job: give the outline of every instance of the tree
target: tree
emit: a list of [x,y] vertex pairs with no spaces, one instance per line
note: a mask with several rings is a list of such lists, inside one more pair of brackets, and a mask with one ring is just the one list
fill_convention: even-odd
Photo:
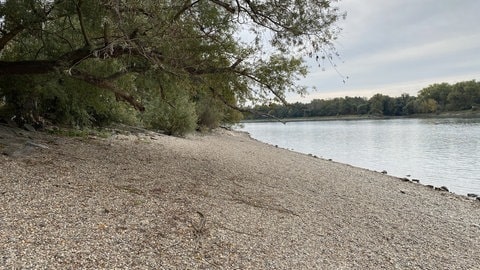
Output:
[[448,95],[447,99],[448,103],[449,110],[461,110],[470,109],[474,106],[480,103],[480,84],[474,80],[470,81],[461,82],[457,83],[452,86],[452,91]]
[[447,98],[449,94],[452,90],[452,86],[447,83],[442,83],[440,84],[434,84],[429,86],[425,88],[420,91],[418,97],[425,100],[432,99],[436,101],[438,105],[438,109],[441,111],[446,110]]
[[389,116],[394,115],[394,108],[395,106],[394,101],[391,97],[377,93],[369,99],[370,106],[370,110],[369,113],[371,114],[378,115],[382,115]]
[[414,104],[414,108],[416,113],[433,113],[437,111],[438,105],[437,101],[431,98],[425,98],[427,99],[421,98],[417,98]]
[[402,93],[400,97],[395,98],[395,104],[394,115],[398,116],[402,115],[407,115],[415,113],[413,106],[413,102],[417,99],[413,97],[406,93]]
[[[161,102],[175,109],[168,101],[179,85],[183,88],[181,92],[190,101],[207,94],[219,101],[229,109],[238,109],[238,103],[248,100],[255,102],[285,102],[285,93],[289,91],[304,92],[305,88],[296,85],[296,80],[307,72],[302,57],[331,58],[336,54],[332,44],[339,30],[334,24],[344,15],[332,3],[337,1],[317,0],[298,1],[206,0],[186,0],[182,1],[160,0],[132,0],[128,1],[98,0],[0,0],[0,78],[32,78],[44,75],[44,84],[69,91],[61,82],[72,81],[82,82],[84,87],[95,89],[102,95],[118,100],[124,101],[140,112],[151,107],[144,102]],[[14,89],[0,81],[0,95],[19,93],[23,89]],[[252,37],[252,42],[245,42],[238,35],[240,31]]]

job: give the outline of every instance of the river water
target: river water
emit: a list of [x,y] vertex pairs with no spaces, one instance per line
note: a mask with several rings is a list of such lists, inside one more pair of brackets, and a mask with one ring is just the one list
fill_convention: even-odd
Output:
[[253,138],[288,149],[360,167],[378,171],[387,171],[389,175],[414,179],[419,179],[422,184],[428,184],[436,186],[445,186],[452,192],[463,195],[470,193],[480,194],[480,119],[464,119],[452,118],[450,119],[400,119],[378,120],[349,120],[290,122],[285,125],[277,122],[255,123],[245,123],[238,129],[249,132]]

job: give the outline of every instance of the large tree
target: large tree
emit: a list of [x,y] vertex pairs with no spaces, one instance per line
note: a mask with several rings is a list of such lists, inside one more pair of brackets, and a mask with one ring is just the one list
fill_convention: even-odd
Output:
[[[165,92],[181,90],[192,98],[208,95],[228,106],[236,109],[238,101],[276,100],[284,102],[285,93],[289,91],[303,92],[304,88],[296,85],[296,80],[307,72],[303,61],[304,57],[312,57],[319,60],[331,58],[335,53],[332,43],[339,30],[334,24],[344,15],[331,1],[323,0],[289,1],[257,0],[154,0],[0,0],[0,77],[30,78],[34,76],[45,76],[61,81],[76,81],[114,93],[117,100],[123,100],[142,112],[153,91],[168,103]],[[8,87],[0,85],[0,90]]]

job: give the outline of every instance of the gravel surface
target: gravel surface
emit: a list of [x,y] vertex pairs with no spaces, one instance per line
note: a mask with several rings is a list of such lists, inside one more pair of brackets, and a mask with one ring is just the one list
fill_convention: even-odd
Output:
[[118,135],[105,139],[91,137],[86,139],[55,137],[43,134],[24,144],[22,151],[9,151],[0,157],[0,269],[480,269],[480,201],[423,186],[386,175],[289,151],[255,141],[243,133],[220,130],[212,134],[178,138],[155,134]]

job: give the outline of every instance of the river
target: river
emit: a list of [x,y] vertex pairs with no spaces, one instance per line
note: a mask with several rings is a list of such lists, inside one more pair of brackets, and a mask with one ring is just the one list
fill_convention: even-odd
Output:
[[480,119],[461,119],[457,118],[439,119],[409,119],[367,120],[345,120],[323,121],[288,122],[285,126],[279,122],[245,123],[238,129],[249,132],[252,137],[261,141],[299,152],[310,154],[359,167],[379,171],[387,171],[389,175],[414,179],[419,179],[422,184],[437,186],[445,186],[452,192],[463,195],[470,193],[480,194]]

